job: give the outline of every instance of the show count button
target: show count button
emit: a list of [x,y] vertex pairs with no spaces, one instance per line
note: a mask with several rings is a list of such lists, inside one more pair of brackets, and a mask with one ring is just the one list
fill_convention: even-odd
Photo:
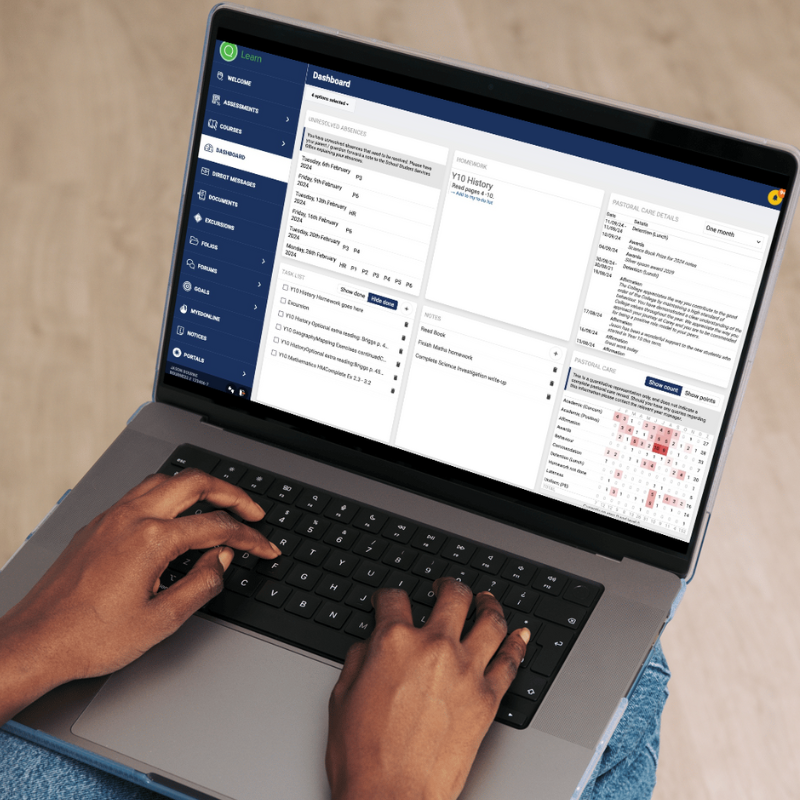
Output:
[[681,396],[683,390],[683,386],[649,376],[645,377],[645,386],[648,388],[655,389],[676,396]]

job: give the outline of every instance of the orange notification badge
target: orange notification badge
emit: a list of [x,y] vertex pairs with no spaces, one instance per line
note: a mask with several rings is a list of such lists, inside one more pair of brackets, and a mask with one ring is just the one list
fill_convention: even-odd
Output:
[[783,200],[785,196],[785,189],[777,189],[771,191],[768,195],[768,201],[771,205],[776,206],[780,205]]

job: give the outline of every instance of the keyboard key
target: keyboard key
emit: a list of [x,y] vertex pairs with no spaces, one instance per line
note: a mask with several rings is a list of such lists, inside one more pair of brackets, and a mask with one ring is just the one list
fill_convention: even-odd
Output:
[[451,538],[446,543],[440,555],[449,560],[461,563],[468,563],[470,559],[473,555],[476,549],[474,545]]
[[474,567],[482,571],[492,574],[498,574],[505,561],[505,557],[498,553],[483,549],[479,549],[469,564]]
[[502,571],[502,577],[521,584],[530,584],[536,572],[536,568],[534,565],[517,560],[510,559]]
[[568,580],[567,576],[557,571],[545,568],[539,570],[532,583],[533,587],[548,594],[557,595],[561,593]]
[[290,530],[296,526],[302,516],[302,512],[284,504],[276,506],[266,517],[266,521],[281,528]]
[[289,612],[305,618],[310,618],[321,604],[322,599],[300,592],[295,592],[286,604],[285,609]]
[[300,523],[295,526],[295,531],[303,535],[316,540],[321,539],[324,534],[328,529],[331,523],[327,520],[313,514],[306,514]]
[[345,599],[345,603],[350,606],[366,611],[372,610],[371,598],[374,590],[371,588],[366,588],[362,586],[355,585]]
[[345,622],[352,612],[343,606],[335,605],[332,603],[325,603],[315,617],[316,621],[322,624],[337,630],[342,628]]
[[286,579],[287,583],[294,587],[308,591],[312,590],[322,576],[322,571],[317,569],[306,567],[296,563]]
[[431,609],[423,605],[412,604],[412,620],[415,627],[420,628],[428,621]]
[[413,574],[430,580],[434,580],[441,576],[448,564],[441,559],[431,556],[422,554],[414,564],[412,571]]
[[262,519],[261,521],[255,522],[248,522],[247,524],[255,529],[263,535],[263,536],[268,537],[271,535],[274,529],[273,526],[268,523],[266,519]]
[[190,446],[182,446],[171,455],[170,463],[181,468],[186,468],[190,467],[195,468],[210,474],[220,461],[219,457],[212,454],[199,451]]
[[539,630],[542,624],[541,620],[535,618],[532,614],[519,611],[513,611],[508,619],[508,628],[509,632],[524,627],[528,628],[531,634],[530,642],[535,643]]
[[577,605],[568,603],[562,600],[550,597],[543,597],[536,609],[535,613],[537,617],[573,629],[579,628],[585,614],[585,609]]
[[502,700],[495,719],[520,728],[528,724],[536,708],[536,704],[529,700],[517,696],[513,694],[506,694]]
[[350,554],[338,551],[334,551],[330,555],[325,563],[324,567],[327,571],[332,572],[338,575],[347,577],[360,562],[359,558]]
[[256,600],[270,605],[277,608],[281,606],[291,595],[293,590],[286,585],[273,580],[268,580],[258,591],[255,596]]
[[330,548],[312,541],[303,541],[299,548],[295,551],[294,556],[297,561],[317,566],[321,565],[330,552]]
[[478,580],[480,576],[480,574],[477,570],[461,566],[455,563],[449,566],[445,572],[445,576],[454,577],[455,579],[464,583],[472,588]]
[[413,536],[411,540],[411,545],[416,548],[425,550],[434,554],[439,552],[446,538],[445,534],[421,527]]
[[574,636],[572,632],[549,623],[545,623],[536,639],[536,643],[542,648],[532,662],[531,669],[536,672],[547,676],[551,675],[569,647]]
[[251,571],[235,567],[231,567],[225,577],[225,585],[227,589],[241,595],[248,597],[253,595],[262,579],[254,575]]
[[170,563],[169,568],[182,573],[187,573],[194,565],[200,556],[200,552],[195,550],[190,550],[175,559]]
[[382,536],[386,538],[391,539],[401,544],[406,544],[410,541],[411,537],[416,530],[416,526],[401,520],[395,519],[391,519],[386,527],[382,532]]
[[353,547],[353,552],[358,555],[366,557],[375,560],[379,559],[383,554],[388,546],[388,542],[374,535],[365,533],[361,535],[359,539]]
[[431,608],[435,605],[436,597],[431,581],[422,580],[411,596],[413,601],[423,604]]
[[343,601],[347,593],[351,587],[351,582],[338,576],[325,575],[315,589],[316,593],[321,595],[329,599],[339,602]]
[[383,563],[402,570],[408,570],[411,566],[418,555],[417,551],[410,548],[395,544],[390,546],[382,560]]
[[240,464],[228,461],[222,461],[212,470],[211,475],[226,481],[234,485],[238,483],[244,475],[246,471],[246,467]]
[[334,498],[329,503],[326,508],[324,513],[326,517],[335,520],[344,524],[349,524],[360,507],[350,501],[339,498]]
[[503,602],[503,598],[509,586],[508,582],[504,580],[488,575],[482,575],[472,588],[475,594],[485,591],[491,592],[499,601]]
[[279,479],[268,489],[267,496],[270,498],[288,504],[293,503],[303,488],[302,486],[292,481],[287,481]]
[[384,583],[384,588],[395,588],[404,590],[410,595],[420,580],[405,573],[393,570]]
[[274,530],[272,534],[268,536],[269,541],[275,544],[281,551],[283,555],[291,555],[297,547],[303,541],[301,537],[293,533],[281,530]]
[[360,534],[354,527],[335,524],[330,527],[323,540],[327,543],[346,550],[351,548]]
[[379,587],[388,574],[388,568],[367,562],[362,562],[358,567],[353,575],[354,580],[361,582],[375,588]]
[[248,552],[234,550],[234,557],[232,563],[234,565],[246,569],[252,569],[259,559]]
[[536,674],[526,669],[520,669],[515,679],[512,683],[509,689],[511,693],[528,699],[534,702],[538,702],[543,695],[548,682],[548,678]]
[[180,579],[184,575],[180,572],[169,568],[160,576],[159,591],[167,589]]
[[259,561],[256,567],[256,572],[263,575],[267,575],[275,580],[282,580],[289,570],[293,563],[291,559],[285,556],[281,556],[276,559],[272,560],[263,559]]
[[387,515],[368,509],[363,509],[357,513],[353,519],[353,525],[360,529],[374,533],[378,533],[385,524],[388,518]]
[[563,595],[563,599],[567,601],[577,603],[587,607],[592,604],[598,591],[598,587],[584,583],[578,580],[572,580]]
[[363,639],[368,638],[374,628],[375,624],[374,616],[362,612],[356,611],[350,617],[344,627],[345,632]]
[[304,510],[316,513],[321,513],[330,500],[330,495],[311,489],[307,489],[302,492],[295,505]]
[[527,587],[515,585],[510,588],[503,602],[507,606],[515,610],[519,610],[528,613],[532,611],[535,603],[539,596],[534,591]]
[[239,484],[242,489],[262,496],[273,481],[273,475],[259,470],[251,470],[246,472]]

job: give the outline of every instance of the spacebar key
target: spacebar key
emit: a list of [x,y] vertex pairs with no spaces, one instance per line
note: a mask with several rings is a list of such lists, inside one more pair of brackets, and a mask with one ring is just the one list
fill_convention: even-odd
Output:
[[238,596],[231,592],[224,591],[207,605],[205,610],[212,615],[237,623],[312,651],[342,663],[350,646],[357,641],[354,637],[332,629],[311,620],[307,620],[249,598]]

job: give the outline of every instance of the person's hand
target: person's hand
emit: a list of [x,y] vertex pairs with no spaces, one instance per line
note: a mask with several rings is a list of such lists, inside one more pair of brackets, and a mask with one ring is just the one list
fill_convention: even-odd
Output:
[[377,623],[370,639],[352,646],[330,700],[326,767],[333,800],[396,800],[401,797],[416,800],[456,798],[463,788],[478,749],[523,658],[531,634],[524,627],[507,636],[507,625],[499,602],[488,591],[475,596],[476,618],[473,629],[461,640],[461,632],[473,599],[470,588],[450,577],[436,581],[437,602],[426,624],[418,630],[413,624],[409,598],[402,590],[379,589],[373,597]]
[[[234,548],[265,558],[275,558],[281,552],[261,534],[223,510],[182,517],[177,516],[201,499],[235,513],[243,520],[256,522],[264,517],[263,509],[240,489],[196,470],[188,469],[174,477],[153,474],[80,531],[29,594],[0,620],[0,672],[6,671],[5,681],[0,677],[0,718],[11,714],[51,688],[70,680],[107,674],[129,663],[170,634],[222,589],[224,571],[232,562]],[[157,593],[160,576],[172,560],[189,550],[212,548],[203,554],[189,573],[163,592]]]

